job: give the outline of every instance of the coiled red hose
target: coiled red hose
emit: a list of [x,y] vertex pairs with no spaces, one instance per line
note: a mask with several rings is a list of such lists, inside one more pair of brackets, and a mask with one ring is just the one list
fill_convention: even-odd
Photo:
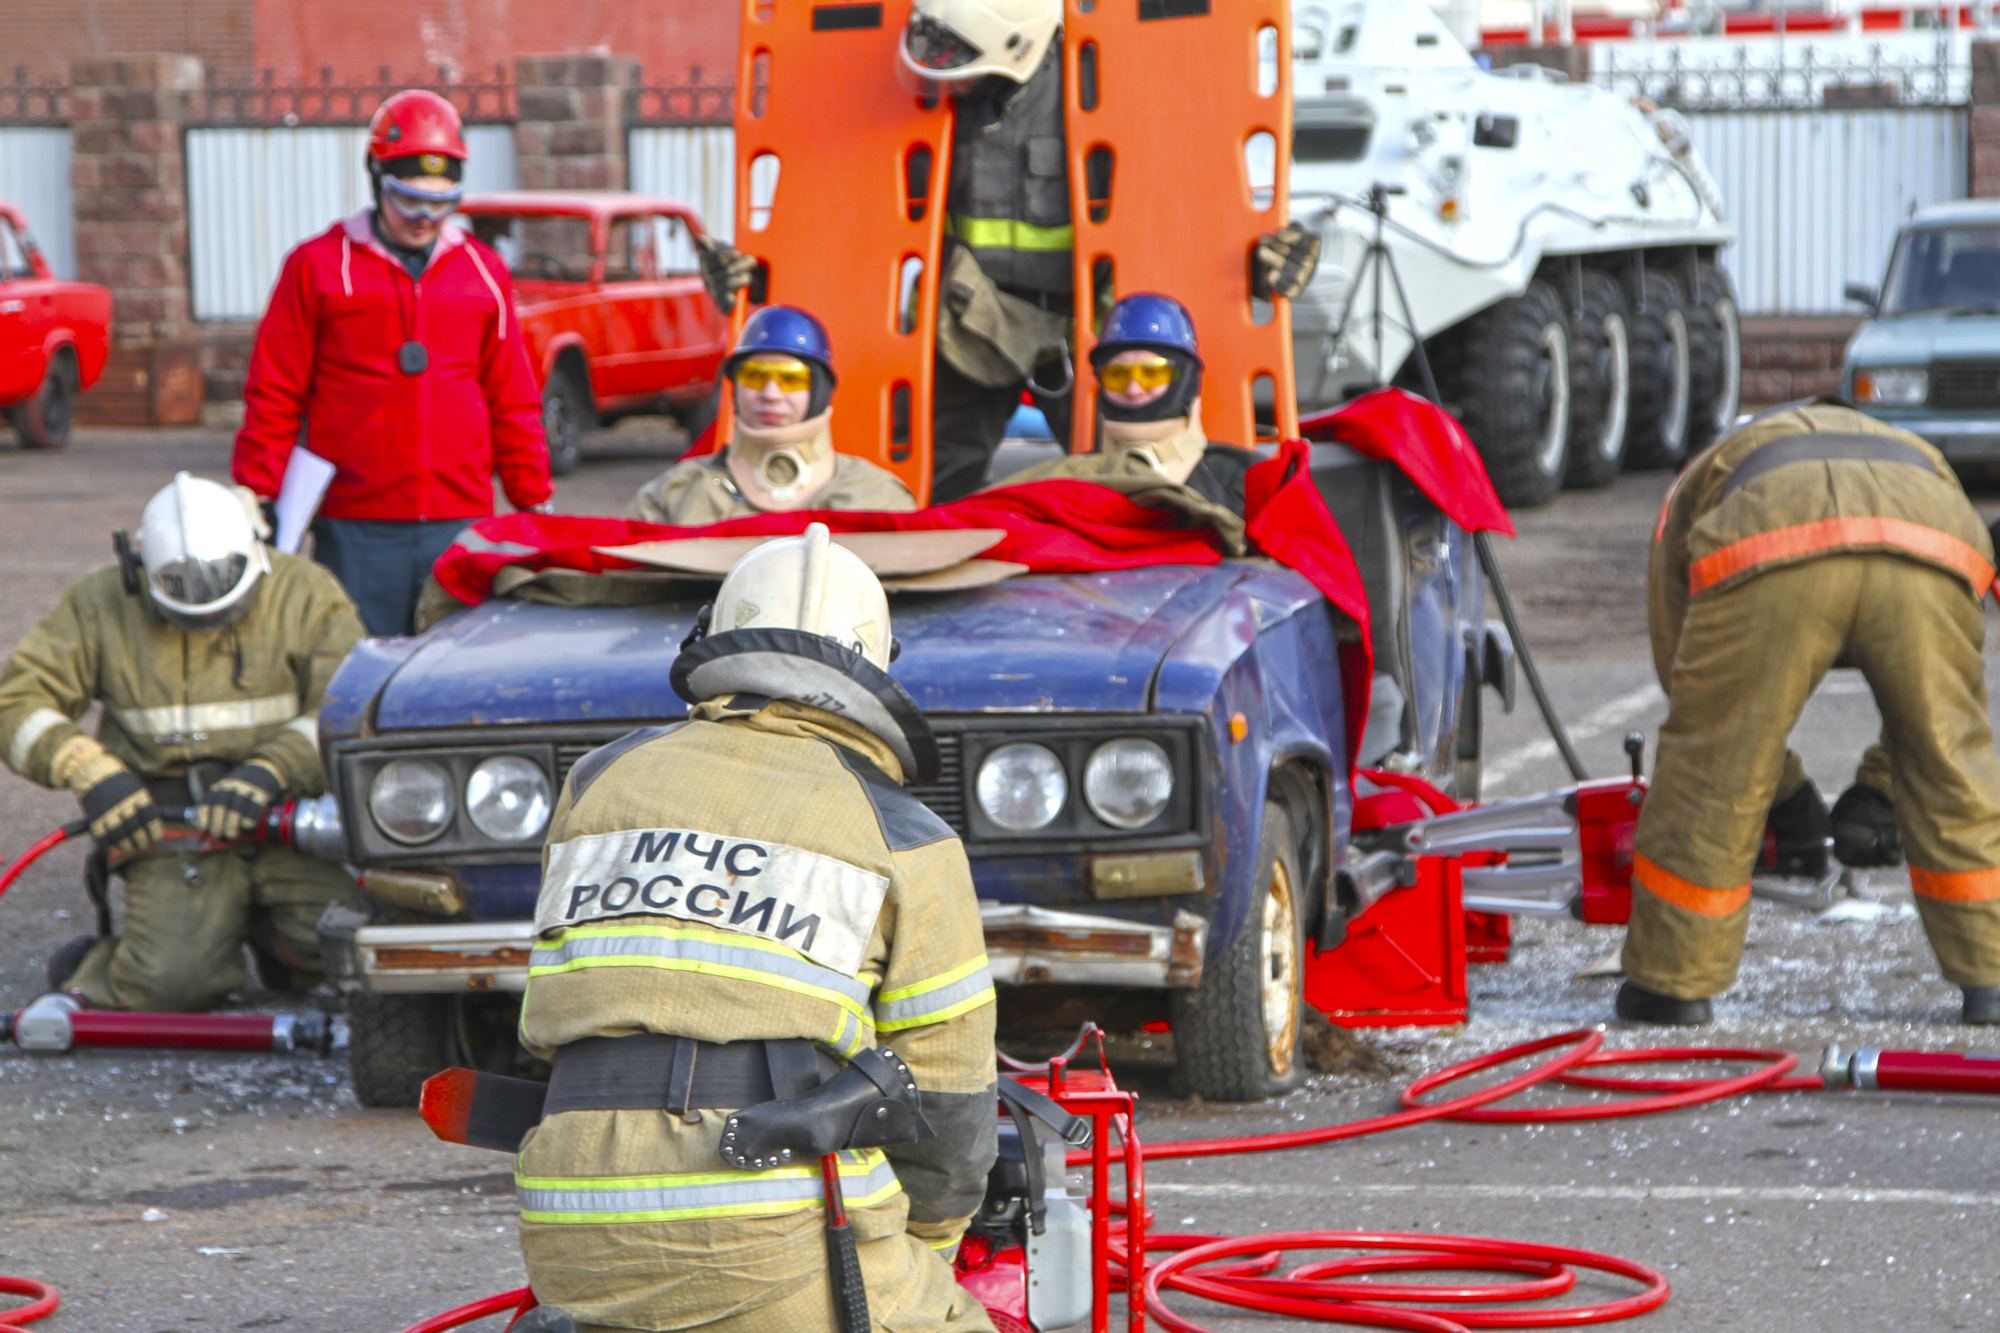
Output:
[[43,1318],[54,1312],[60,1303],[60,1294],[53,1286],[33,1280],[0,1275],[0,1293],[27,1296],[35,1298],[27,1305],[0,1312],[0,1333],[28,1333],[21,1326]]
[[[1238,1238],[1147,1231],[1146,1251],[1171,1251],[1164,1260],[1145,1262],[1144,1287],[1148,1315],[1174,1333],[1207,1333],[1203,1326],[1165,1306],[1164,1293],[1175,1291],[1246,1310],[1303,1320],[1438,1333],[1466,1333],[1473,1329],[1569,1328],[1630,1318],[1659,1307],[1671,1293],[1663,1274],[1637,1261],[1585,1250],[1492,1238],[1417,1233],[1321,1231],[1278,1233]],[[1819,1089],[1818,1078],[1788,1078],[1798,1059],[1788,1052],[1748,1048],[1679,1047],[1606,1052],[1601,1031],[1585,1029],[1556,1034],[1467,1060],[1418,1079],[1401,1094],[1404,1110],[1360,1121],[1283,1133],[1144,1145],[1147,1161],[1263,1152],[1339,1141],[1439,1119],[1511,1123],[1576,1122],[1679,1110],[1749,1092]],[[1587,1066],[1690,1061],[1752,1062],[1752,1071],[1731,1077],[1641,1079],[1581,1073]],[[1485,1109],[1543,1083],[1649,1095],[1633,1100],[1550,1107]],[[1595,1304],[1523,1308],[1517,1303],[1560,1296],[1575,1287],[1579,1268],[1639,1282],[1639,1292]],[[417,1323],[403,1333],[443,1333],[503,1309],[528,1307],[525,1290],[487,1298]],[[1524,1073],[1445,1101],[1425,1104],[1424,1095],[1469,1076],[1552,1050],[1559,1052]],[[1376,1275],[1436,1272],[1490,1272],[1514,1279],[1487,1283],[1445,1284],[1360,1280]],[[1274,1278],[1286,1251],[1346,1250],[1380,1252],[1308,1262]],[[1122,1223],[1112,1231],[1112,1262],[1122,1270],[1131,1260]],[[1088,1154],[1073,1154],[1072,1164],[1088,1163]]]

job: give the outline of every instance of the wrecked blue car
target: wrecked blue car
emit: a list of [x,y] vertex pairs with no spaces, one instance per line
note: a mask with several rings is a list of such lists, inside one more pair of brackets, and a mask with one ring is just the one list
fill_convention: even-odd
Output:
[[[1170,1021],[1184,1085],[1208,1099],[1256,1100],[1301,1082],[1301,984],[1308,943],[1332,948],[1361,904],[1340,873],[1352,807],[1338,650],[1359,631],[1299,573],[1265,558],[1082,574],[1022,576],[968,591],[895,594],[891,608],[902,651],[891,671],[928,712],[944,758],[938,781],[913,791],[962,837],[971,863],[1005,1022]],[[585,753],[634,729],[685,715],[667,673],[712,585],[682,584],[641,605],[562,606],[498,596],[411,639],[366,641],[340,669],[321,714],[322,746],[350,862],[375,903],[371,916],[323,923],[331,971],[348,994],[355,1089],[367,1105],[412,1104],[423,1077],[455,1062],[506,1071],[525,1059],[514,1046],[514,1009],[525,983],[543,832],[567,772]],[[1472,539],[1391,465],[1327,443],[1312,447],[1311,476],[1353,550],[1370,598],[1376,666],[1361,763],[1420,775],[1465,798],[1477,794],[1481,683],[1511,691],[1512,648],[1503,630],[1488,624]]]

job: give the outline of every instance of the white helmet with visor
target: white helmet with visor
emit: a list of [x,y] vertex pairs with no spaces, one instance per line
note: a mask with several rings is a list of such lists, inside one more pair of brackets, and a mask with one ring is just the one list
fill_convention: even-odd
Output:
[[246,613],[258,579],[271,568],[250,509],[232,488],[181,472],[149,501],[143,513],[137,553],[145,573],[145,596],[162,619],[186,631],[200,632],[219,628]]
[[1035,75],[1062,20],[1062,0],[916,0],[904,32],[899,58],[905,81],[923,85],[961,85],[989,75],[999,75],[1023,84]]

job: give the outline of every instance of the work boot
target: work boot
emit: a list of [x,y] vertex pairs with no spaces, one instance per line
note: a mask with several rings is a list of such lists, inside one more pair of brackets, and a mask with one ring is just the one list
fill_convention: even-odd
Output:
[[49,958],[47,968],[49,988],[55,991],[61,991],[78,970],[93,947],[98,943],[99,937],[91,935],[77,937],[60,946]]
[[1874,790],[1855,783],[1840,796],[1832,810],[1831,821],[1835,855],[1843,865],[1854,868],[1894,867],[1903,862],[1893,801]]
[[507,1333],[577,1333],[577,1325],[570,1315],[556,1307],[538,1306],[511,1324]]
[[1967,1025],[2000,1025],[2000,985],[1963,988],[1962,1022]]
[[1615,999],[1615,1012],[1620,1019],[1628,1022],[1660,1026],[1694,1026],[1710,1023],[1713,1017],[1711,1001],[1707,998],[1684,1000],[1655,993],[1628,979],[1621,986]]
[[1828,847],[1832,832],[1830,817],[1823,799],[1813,783],[1809,779],[1782,801],[1774,802],[1767,816],[1767,839],[1765,856],[1760,859],[1759,869],[1785,875],[1817,879],[1825,874],[1828,862]]

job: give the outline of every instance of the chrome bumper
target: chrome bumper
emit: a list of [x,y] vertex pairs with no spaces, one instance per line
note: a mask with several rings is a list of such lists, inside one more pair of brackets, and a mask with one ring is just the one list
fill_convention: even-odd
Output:
[[364,926],[353,932],[354,965],[364,991],[379,993],[525,992],[528,979],[529,952],[534,938],[532,921],[459,924]]

